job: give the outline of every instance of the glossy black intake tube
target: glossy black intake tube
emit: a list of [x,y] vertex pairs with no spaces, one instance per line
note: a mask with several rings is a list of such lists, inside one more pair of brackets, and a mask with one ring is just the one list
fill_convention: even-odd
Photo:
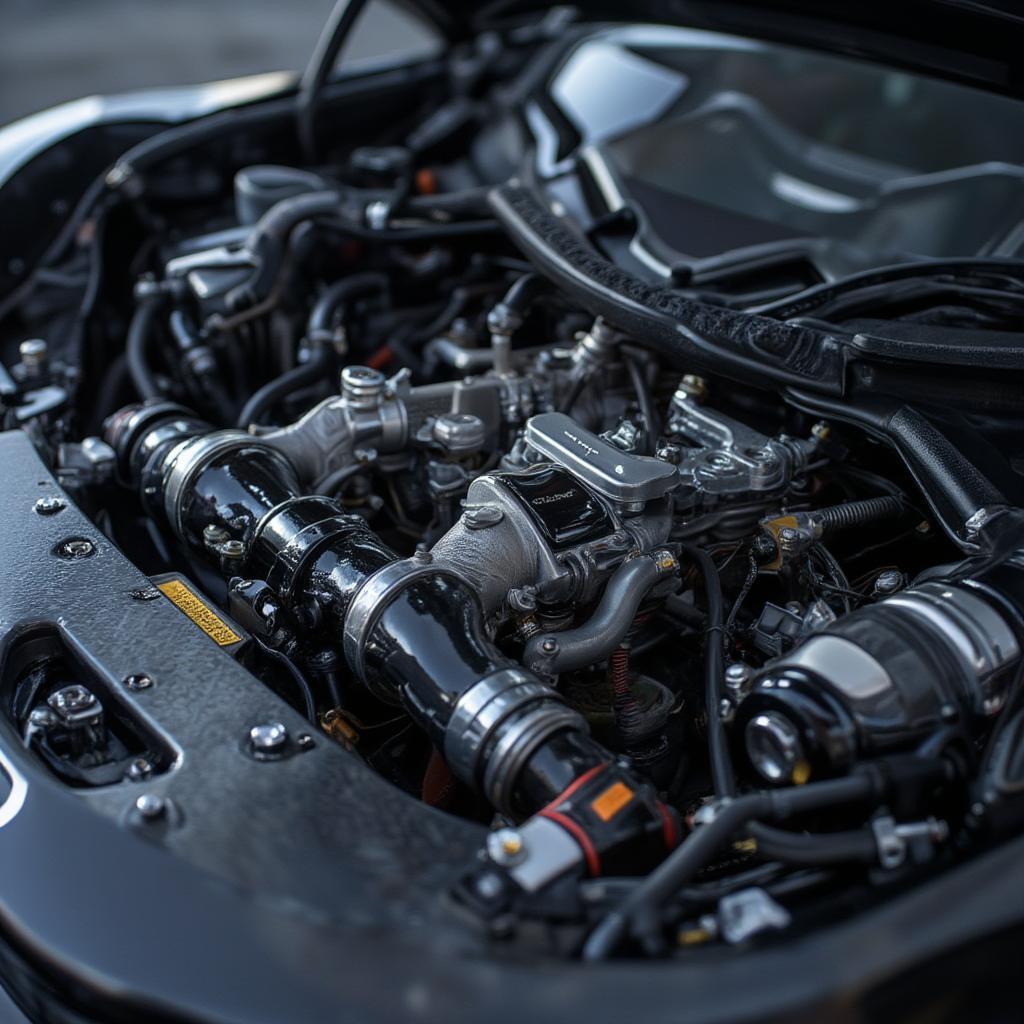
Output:
[[[152,452],[137,472],[150,492],[146,502],[153,512],[164,514],[180,540],[209,557],[221,557],[210,535],[242,542],[245,560],[224,566],[224,572],[266,579],[285,604],[298,612],[315,606],[317,628],[328,642],[344,638],[346,657],[355,676],[377,696],[403,706],[441,750],[462,780],[485,791],[502,810],[521,818],[541,808],[581,775],[611,761],[610,755],[586,735],[586,726],[547,686],[502,654],[486,635],[482,605],[469,583],[425,553],[401,561],[362,520],[328,497],[304,496],[285,458],[239,431],[202,432],[195,420],[191,438],[174,432],[171,441],[156,446],[152,441],[167,425],[139,412],[121,417],[109,437],[128,465],[141,466],[135,452]],[[168,416],[180,418],[180,410],[169,407]],[[132,434],[133,416],[142,425]]]

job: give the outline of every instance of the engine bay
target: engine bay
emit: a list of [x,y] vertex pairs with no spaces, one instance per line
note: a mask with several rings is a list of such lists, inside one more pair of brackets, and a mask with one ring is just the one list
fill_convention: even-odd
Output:
[[[1024,643],[1024,339],[1021,334],[1019,103],[837,57],[688,30],[572,26],[548,20],[485,33],[448,59],[329,90],[296,146],[290,105],[256,104],[139,139],[86,194],[31,274],[0,303],[7,574],[0,694],[8,739],[47,784],[214,875],[370,929],[387,919],[499,957],[689,958],[711,949],[782,943],[898,897],[1019,835]],[[952,109],[966,126],[959,145],[899,128],[907,99]],[[833,121],[787,108],[787,84],[812,78]],[[896,140],[886,154],[863,151],[865,111],[892,122],[873,137]]]

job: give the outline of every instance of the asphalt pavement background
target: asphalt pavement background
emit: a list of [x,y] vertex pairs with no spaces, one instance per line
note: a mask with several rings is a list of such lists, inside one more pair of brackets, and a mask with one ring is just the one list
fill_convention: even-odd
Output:
[[[334,0],[0,0],[0,125],[64,101],[94,94],[210,81],[266,71],[303,69]],[[357,26],[350,56],[368,58],[422,45],[426,37],[416,24],[384,0],[372,3]]]

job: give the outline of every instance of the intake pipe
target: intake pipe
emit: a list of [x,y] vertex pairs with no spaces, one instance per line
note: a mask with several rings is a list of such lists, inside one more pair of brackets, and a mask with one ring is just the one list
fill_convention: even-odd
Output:
[[[294,468],[280,452],[237,430],[215,431],[170,402],[125,408],[108,422],[106,435],[118,454],[122,479],[139,487],[148,512],[166,522],[184,544],[211,557],[205,538],[212,534],[240,543],[244,556],[223,567],[225,574],[264,578],[286,606],[303,613],[328,642],[340,640],[352,674],[381,700],[402,705],[445,756],[453,772],[516,821],[540,813],[556,823],[562,850],[569,836],[580,864],[599,875],[606,854],[617,871],[647,867],[674,844],[679,833],[674,813],[659,803],[652,788],[630,777],[588,733],[584,720],[534,675],[503,655],[486,635],[481,605],[473,587],[455,570],[425,551],[400,559],[362,520],[328,497],[302,494]],[[595,806],[615,809],[597,815],[588,808],[611,788],[615,798]],[[565,870],[568,861],[540,860]]]

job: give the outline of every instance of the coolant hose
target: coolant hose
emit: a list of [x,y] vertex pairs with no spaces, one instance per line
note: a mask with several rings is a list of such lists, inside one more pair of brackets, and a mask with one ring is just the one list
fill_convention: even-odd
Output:
[[161,393],[150,363],[150,353],[156,316],[163,304],[164,298],[159,292],[140,297],[129,327],[126,344],[126,354],[129,372],[133,385],[142,400],[157,398]]
[[539,633],[527,642],[524,653],[524,663],[533,670],[546,675],[554,675],[575,670],[606,660],[619,645],[630,629],[638,609],[649,592],[665,573],[656,553],[643,555],[627,560],[618,567],[609,579],[599,604],[590,619],[578,627],[554,633]]

